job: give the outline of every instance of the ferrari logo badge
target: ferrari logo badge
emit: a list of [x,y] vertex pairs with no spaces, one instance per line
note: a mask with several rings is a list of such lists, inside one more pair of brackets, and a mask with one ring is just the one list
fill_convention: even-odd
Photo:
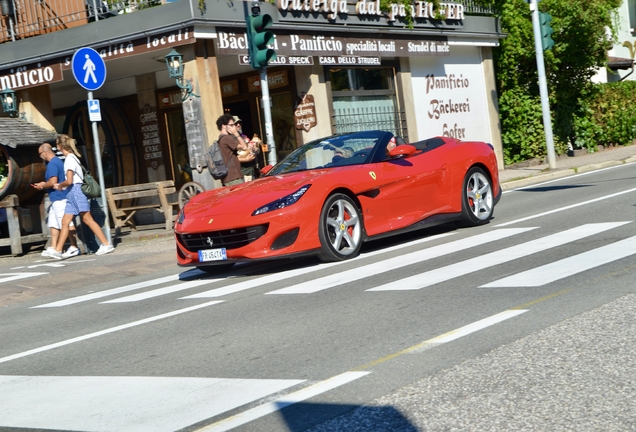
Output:
[[208,222],[208,224],[211,224],[213,221],[212,217]]
[[340,227],[341,231],[345,231],[346,230],[346,226],[343,224],[341,224]]
[[372,180],[376,180],[376,176],[375,172],[371,171],[370,170],[369,175],[374,179]]

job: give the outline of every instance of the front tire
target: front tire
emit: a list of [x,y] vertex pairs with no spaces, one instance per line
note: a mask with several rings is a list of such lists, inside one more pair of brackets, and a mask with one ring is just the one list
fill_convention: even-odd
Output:
[[494,198],[492,186],[490,178],[482,168],[474,167],[469,170],[464,179],[462,191],[462,220],[464,225],[471,226],[481,225],[487,223],[492,217],[494,210]]
[[319,237],[321,245],[320,259],[327,262],[340,261],[357,256],[360,250],[364,235],[363,236],[364,229],[362,219],[358,207],[351,198],[344,194],[337,193],[329,197],[324,204],[321,212],[319,224]]

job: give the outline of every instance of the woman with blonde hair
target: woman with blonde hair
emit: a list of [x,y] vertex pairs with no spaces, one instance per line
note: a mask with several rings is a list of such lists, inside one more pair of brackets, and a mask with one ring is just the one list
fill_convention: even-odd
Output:
[[55,252],[50,253],[51,258],[62,259],[62,251],[69,232],[69,226],[71,222],[76,215],[80,215],[83,223],[88,226],[98,239],[101,244],[95,255],[102,255],[112,252],[114,248],[106,238],[99,225],[95,222],[90,213],[90,206],[87,198],[82,192],[81,188],[84,173],[78,158],[80,155],[76,148],[76,141],[68,136],[63,134],[58,136],[56,143],[57,147],[65,157],[64,165],[64,169],[66,173],[66,179],[64,182],[55,184],[54,189],[61,190],[68,188],[67,201],[57,245],[55,245]]

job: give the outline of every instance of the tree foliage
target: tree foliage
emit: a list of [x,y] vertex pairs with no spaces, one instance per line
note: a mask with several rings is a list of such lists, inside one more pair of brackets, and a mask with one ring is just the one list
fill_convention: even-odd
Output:
[[[607,52],[612,46],[612,41],[607,35],[607,29],[615,30],[615,12],[622,0],[589,0],[582,2],[567,0],[541,0],[538,4],[539,10],[552,14],[553,39],[555,43],[553,49],[543,52],[552,116],[555,146],[558,153],[563,153],[567,148],[581,143],[576,132],[585,130],[580,127],[582,118],[589,118],[585,96],[593,93],[593,85],[589,79],[607,62]],[[524,0],[494,0],[494,4],[501,12],[502,31],[508,35],[495,51],[495,61],[505,155],[507,164],[530,158],[544,156],[546,152],[542,121],[538,123],[536,113],[541,113],[534,38],[531,13],[528,3]]]

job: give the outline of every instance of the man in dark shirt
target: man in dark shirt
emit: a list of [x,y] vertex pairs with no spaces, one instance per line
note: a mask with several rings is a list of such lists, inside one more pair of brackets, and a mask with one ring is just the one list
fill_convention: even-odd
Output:
[[239,184],[244,182],[243,175],[241,171],[241,166],[237,155],[237,151],[242,150],[247,150],[248,146],[238,132],[233,116],[228,113],[219,117],[216,122],[218,130],[222,133],[219,137],[218,144],[226,166],[228,169],[228,173],[225,177],[221,179],[223,186],[229,186]]

